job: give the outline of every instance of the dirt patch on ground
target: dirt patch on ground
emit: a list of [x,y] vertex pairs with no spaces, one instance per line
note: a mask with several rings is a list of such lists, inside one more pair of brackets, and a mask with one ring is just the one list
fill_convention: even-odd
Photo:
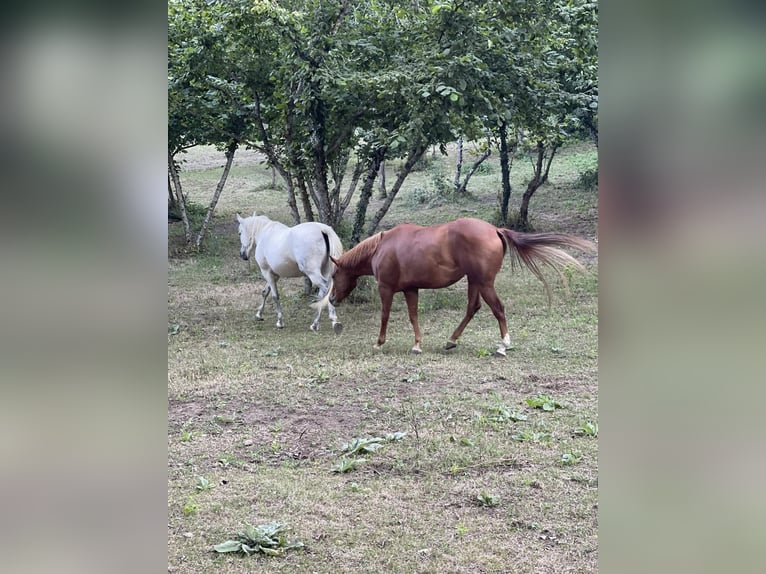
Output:
[[236,435],[245,447],[262,446],[269,450],[269,458],[277,460],[288,458],[298,459],[313,458],[325,455],[334,447],[338,447],[340,438],[349,436],[360,424],[362,416],[357,406],[339,405],[329,406],[325,405],[285,407],[254,403],[244,404],[235,411],[220,409],[208,401],[196,400],[187,402],[170,400],[168,410],[168,428],[170,433],[180,433],[184,429],[211,429]]

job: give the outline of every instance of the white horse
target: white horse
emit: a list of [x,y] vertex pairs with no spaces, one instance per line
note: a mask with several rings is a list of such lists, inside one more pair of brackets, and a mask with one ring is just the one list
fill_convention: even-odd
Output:
[[[314,286],[318,287],[320,301],[331,290],[334,267],[330,257],[338,258],[343,252],[342,242],[330,226],[315,222],[306,222],[290,227],[254,212],[252,216],[244,218],[237,214],[241,244],[240,255],[242,259],[247,260],[254,255],[267,284],[262,293],[263,301],[255,316],[256,320],[263,320],[262,313],[270,292],[277,309],[277,328],[283,328],[283,314],[277,289],[277,282],[280,277],[298,277],[302,275],[308,277]],[[327,302],[328,312],[335,333],[339,335],[343,327],[337,318],[335,307]],[[312,331],[318,331],[323,305],[317,305],[318,312],[310,327]]]

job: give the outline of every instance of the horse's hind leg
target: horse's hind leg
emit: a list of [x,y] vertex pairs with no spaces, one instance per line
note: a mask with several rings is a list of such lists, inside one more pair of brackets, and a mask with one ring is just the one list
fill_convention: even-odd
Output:
[[[321,299],[326,295],[327,291],[330,287],[330,282],[320,274],[313,274],[309,276],[312,283],[317,286],[319,290],[318,294],[318,298]],[[336,335],[341,333],[343,329],[343,325],[338,320],[336,311],[334,306],[328,303],[328,315],[332,323],[333,329]],[[319,308],[313,322],[310,326],[310,330],[319,331],[319,322],[323,308]]]
[[476,313],[481,308],[480,291],[478,285],[469,283],[468,288],[468,300],[466,314],[464,318],[454,332],[446,344],[444,348],[448,350],[457,347],[457,340],[461,335],[467,325]]
[[262,292],[262,303],[255,315],[255,319],[259,321],[263,320],[262,314],[265,307],[267,298],[271,290],[271,286],[267,283]]
[[277,319],[276,328],[283,328],[283,314],[277,288],[277,281],[279,277],[270,272],[264,272],[263,275],[267,282],[267,286],[263,289],[263,301],[261,306],[256,315],[256,320],[262,320],[262,312],[265,306],[268,294],[271,293],[273,300],[274,300],[277,312]]
[[502,341],[495,352],[495,355],[505,357],[507,348],[510,348],[510,337],[507,326],[504,307],[493,287],[489,286],[481,289],[481,296],[490,307],[499,324]]

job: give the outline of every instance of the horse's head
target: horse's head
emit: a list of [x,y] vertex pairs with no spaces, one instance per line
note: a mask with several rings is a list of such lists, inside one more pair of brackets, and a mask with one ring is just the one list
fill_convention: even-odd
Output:
[[236,216],[239,225],[238,230],[241,244],[240,253],[240,257],[244,260],[248,260],[249,258],[253,243],[247,224],[247,218],[242,218],[237,212]]
[[349,269],[342,266],[337,259],[330,257],[336,267],[333,277],[333,287],[330,293],[330,302],[334,305],[341,302],[354,290],[357,285],[359,275],[352,273]]

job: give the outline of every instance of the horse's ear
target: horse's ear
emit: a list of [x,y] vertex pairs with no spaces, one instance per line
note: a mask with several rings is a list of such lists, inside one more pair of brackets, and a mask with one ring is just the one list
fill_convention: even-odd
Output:
[[256,217],[257,215],[257,213],[255,209],[253,212],[253,217]]
[[238,222],[241,223],[243,222],[243,220],[238,212],[237,214],[236,212],[236,217]]
[[341,265],[338,260],[331,256],[330,257],[331,261],[338,267],[341,267]]

